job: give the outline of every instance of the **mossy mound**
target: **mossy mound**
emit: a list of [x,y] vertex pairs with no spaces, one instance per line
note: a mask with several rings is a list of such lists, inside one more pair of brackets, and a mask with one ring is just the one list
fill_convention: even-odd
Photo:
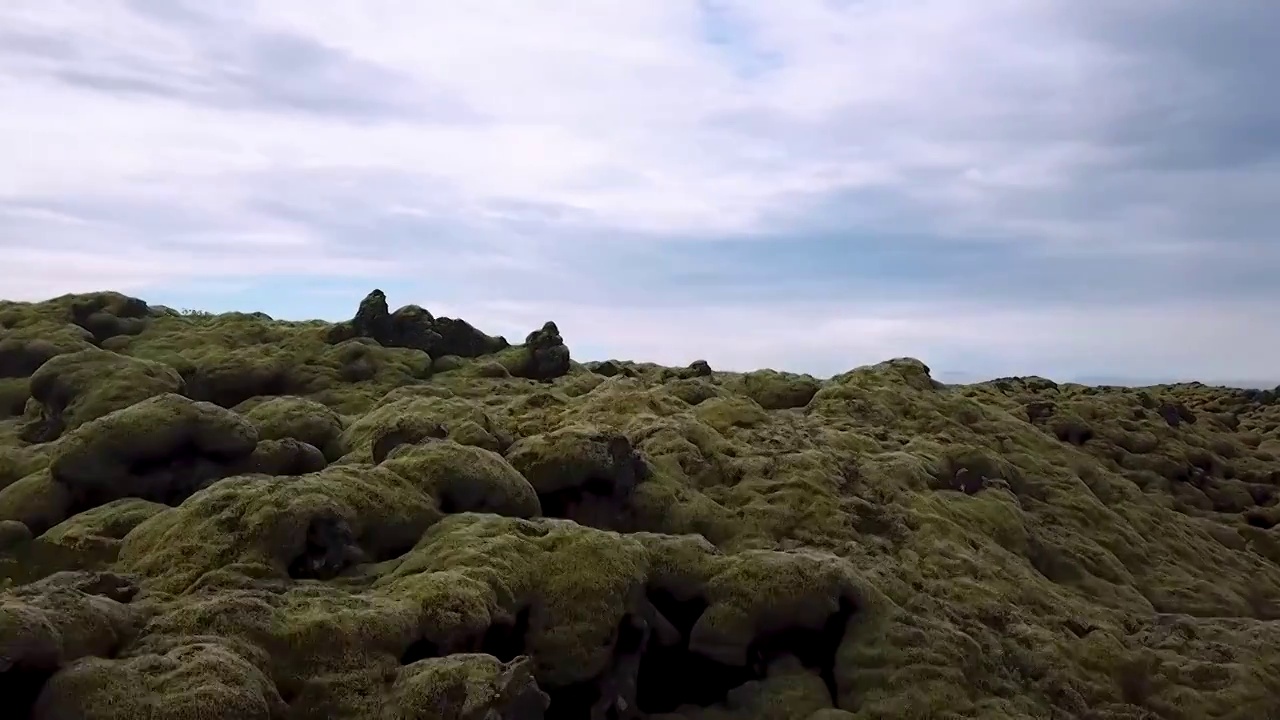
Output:
[[119,498],[136,497],[176,505],[199,488],[235,472],[236,466],[250,457],[258,443],[257,431],[245,418],[208,402],[195,402],[171,393],[153,397],[102,417],[78,428],[62,440],[50,465],[50,476],[69,490],[73,508],[88,509]]
[[71,552],[80,553],[90,556],[97,554],[107,555],[114,559],[123,538],[142,522],[167,509],[165,505],[134,497],[129,497],[113,501],[74,515],[44,532],[39,538],[40,542],[60,546]]
[[66,519],[72,511],[74,500],[71,492],[65,485],[54,480],[48,471],[40,471],[17,480],[0,491],[0,521],[20,521],[37,534],[41,533]]
[[131,641],[145,618],[142,612],[128,604],[137,589],[128,579],[114,574],[61,572],[32,583],[12,589],[0,597],[0,693],[13,717],[84,717],[93,715],[59,714],[31,710],[41,696],[52,698],[61,695],[50,688],[49,680],[80,660],[113,656]]
[[393,450],[382,466],[397,473],[425,491],[443,512],[485,512],[514,517],[531,518],[542,514],[539,498],[533,486],[500,455],[492,451],[447,440],[414,445],[402,445]]
[[254,425],[260,440],[275,440],[294,439],[308,444],[320,450],[327,461],[336,461],[347,451],[341,439],[344,426],[341,416],[323,404],[306,398],[285,396],[272,398],[261,398],[260,402],[251,402],[247,408],[244,403],[236,408],[242,414]]
[[258,474],[238,476],[217,482],[176,507],[149,518],[126,536],[119,556],[122,567],[156,582],[158,587],[181,589],[228,563],[252,564],[276,578],[331,578],[367,559],[377,560],[395,556],[410,546],[440,514],[429,496],[400,475],[384,468],[351,464],[331,467],[317,473],[281,478]]
[[89,348],[78,352],[59,355],[44,363],[30,378],[29,390],[32,401],[27,404],[32,416],[20,432],[22,439],[32,443],[48,442],[88,422],[151,397],[168,393],[182,393],[186,387],[183,379],[173,368],[161,363],[133,358],[95,348]]
[[348,458],[381,463],[397,447],[404,444],[414,444],[424,440],[449,438],[462,443],[501,452],[512,442],[511,436],[491,414],[476,404],[454,396],[449,392],[413,393],[406,388],[389,393],[377,402],[372,410],[350,424],[341,439],[350,450]]
[[554,322],[515,345],[411,304],[393,312],[376,290],[346,323],[276,321],[260,313],[182,314],[117,293],[65,296],[41,303],[0,303],[0,694],[13,718],[367,718],[475,720],[867,720],[883,718],[1280,718],[1280,393],[1188,385],[1098,389],[1029,376],[954,387],[933,380],[924,362],[900,357],[823,379],[777,371],[722,372],[701,361],[675,368],[622,360],[574,363]]
[[526,478],[538,495],[543,509],[548,515],[572,519],[583,525],[612,528],[625,527],[627,522],[619,516],[625,512],[637,484],[648,477],[648,469],[625,436],[606,428],[573,425],[548,433],[523,438],[508,449],[507,460]]

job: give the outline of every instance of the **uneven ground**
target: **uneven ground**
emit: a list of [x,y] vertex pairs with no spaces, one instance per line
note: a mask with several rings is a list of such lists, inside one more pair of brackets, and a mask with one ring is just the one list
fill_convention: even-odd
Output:
[[0,303],[0,688],[7,717],[50,719],[448,718],[452,720],[970,718],[1280,718],[1280,406],[1275,393],[1184,385],[1139,389],[1091,388],[1026,377],[953,388],[933,382],[922,362],[900,358],[824,380],[769,371],[739,374],[621,362],[576,364],[551,323],[517,346],[412,306],[391,313],[375,291],[348,324],[282,323],[260,315],[187,316],[114,293],[63,297],[39,304]]

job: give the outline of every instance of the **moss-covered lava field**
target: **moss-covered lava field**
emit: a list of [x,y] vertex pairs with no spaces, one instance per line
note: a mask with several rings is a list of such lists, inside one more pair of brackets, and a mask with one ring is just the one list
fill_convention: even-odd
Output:
[[833,720],[860,718],[1280,719],[1280,401],[1275,393],[1187,384],[1136,389],[1087,387],[1027,376],[954,387],[935,382],[922,362],[901,357],[825,379],[773,371],[721,373],[702,361],[680,369],[627,361],[577,363],[552,322],[515,344],[412,305],[392,312],[376,290],[346,323],[276,321],[264,315],[181,313],[113,292],[0,305],[0,713],[16,720],[266,720],[270,719],[501,720]]

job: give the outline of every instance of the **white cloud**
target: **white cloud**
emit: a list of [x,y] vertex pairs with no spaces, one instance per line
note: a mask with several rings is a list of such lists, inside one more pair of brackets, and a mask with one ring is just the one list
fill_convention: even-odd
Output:
[[[780,306],[757,304],[650,309],[563,303],[533,306],[510,303],[477,303],[464,306],[432,305],[440,315],[459,314],[480,326],[515,340],[552,317],[568,340],[608,350],[611,357],[683,365],[701,357],[720,369],[792,368],[825,376],[893,357],[912,356],[927,360],[937,371],[960,370],[988,377],[1036,373],[1064,380],[1081,373],[1157,379],[1266,380],[1276,377],[1273,358],[1280,357],[1280,339],[1273,333],[1258,332],[1259,323],[1280,324],[1280,305],[1259,314],[1254,307],[1234,302],[1150,304],[1111,309],[1067,304],[1020,309],[961,303],[889,302],[867,307],[831,303],[799,302]],[[985,367],[965,365],[978,358]]]
[[[718,356],[721,364],[838,368],[844,355],[922,354],[1018,370],[1154,363],[1189,372],[1254,373],[1256,356],[1211,354],[1211,341],[1254,347],[1270,303],[1178,293],[1158,304],[1145,295],[1165,278],[1235,293],[1231,261],[1258,273],[1280,260],[1263,242],[1280,224],[1270,207],[1280,176],[1267,162],[1280,141],[1262,150],[1234,147],[1268,110],[1210,55],[1173,57],[1166,45],[1125,35],[1148,12],[1174,37],[1183,17],[1164,4],[1121,19],[1100,4],[1009,0],[625,2],[614,0],[415,2],[407,0],[240,0],[216,5],[172,0],[10,0],[0,10],[0,248],[11,271],[0,277],[0,296],[29,298],[108,286],[146,296],[146,288],[291,276],[419,282],[423,296],[467,304],[455,313],[512,326],[510,307],[526,308],[531,325],[555,317],[569,337],[623,356]],[[854,265],[844,292],[837,273],[811,279],[829,297],[773,299],[769,308],[682,285],[673,246],[728,238],[793,239],[799,252],[818,252],[804,238],[817,230],[872,248],[892,236],[926,235],[941,255],[950,244],[978,236],[1007,247],[969,293],[941,287],[880,297],[858,287],[893,288],[900,266],[881,279]],[[685,317],[608,292],[640,283],[695,299]],[[1089,260],[1135,268],[1058,278],[1054,302],[1033,298],[1054,264]],[[1205,338],[1158,351],[1141,339],[1144,328]],[[1069,295],[1123,297],[1125,304],[1100,314],[1096,301],[1062,309]],[[653,247],[642,263],[617,260],[622,248]],[[603,295],[565,305],[563,294],[579,286]],[[807,281],[779,267],[778,288]],[[475,306],[474,287],[493,295],[495,306]]]
[[[800,199],[843,188],[906,182],[903,170],[944,167],[960,174],[977,162],[984,149],[965,139],[918,140],[920,129],[945,128],[953,99],[968,95],[962,109],[1002,102],[999,84],[972,62],[1003,58],[1022,47],[1016,33],[1036,17],[1005,3],[976,4],[977,12],[960,11],[955,3],[927,3],[921,8],[873,3],[840,13],[821,3],[739,4],[762,48],[780,58],[777,71],[751,81],[737,76],[732,60],[702,40],[696,2],[425,3],[340,1],[318,4],[287,1],[231,5],[222,24],[161,23],[107,2],[64,3],[51,10],[31,1],[9,6],[6,21],[19,28],[55,27],[93,62],[117,63],[137,75],[177,74],[197,80],[214,69],[201,65],[201,47],[238,47],[247,32],[292,32],[401,74],[419,87],[424,104],[438,95],[468,106],[482,121],[470,125],[424,123],[408,117],[358,125],[329,117],[195,106],[159,97],[115,96],[50,85],[44,78],[14,79],[3,92],[7,109],[0,130],[16,141],[0,189],[9,193],[90,189],[123,182],[215,176],[231,181],[238,173],[312,166],[378,168],[437,178],[470,199],[516,198],[589,210],[602,224],[628,229],[688,233],[746,231]],[[772,132],[733,133],[723,126],[725,119],[753,114],[779,118]],[[804,142],[804,123],[852,122],[831,142]],[[1054,84],[1065,63],[1048,58],[1024,72],[1046,73],[1039,81]],[[986,157],[987,162],[1034,162]]]

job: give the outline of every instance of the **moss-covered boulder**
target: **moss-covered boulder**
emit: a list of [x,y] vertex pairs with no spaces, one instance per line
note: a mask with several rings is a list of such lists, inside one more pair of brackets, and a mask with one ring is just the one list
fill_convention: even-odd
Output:
[[408,305],[398,309],[390,315],[388,325],[380,340],[385,339],[385,345],[419,349],[429,353],[441,351],[443,337],[435,328],[435,318],[426,310],[416,305]]
[[312,392],[321,387],[330,387],[334,382],[355,383],[384,380],[381,384],[395,386],[417,381],[430,377],[432,361],[430,355],[420,350],[380,346],[376,342],[362,338],[357,338],[333,346],[325,350],[316,362],[318,369],[306,382],[297,384],[298,392]]
[[39,534],[61,522],[72,513],[75,500],[73,493],[67,486],[54,480],[48,471],[40,471],[15,481],[0,491],[0,520],[11,520],[24,523],[33,533]]
[[151,517],[167,509],[165,505],[138,498],[122,498],[76,514],[44,532],[40,537],[41,542],[59,546],[72,552],[114,556],[118,551],[122,539],[139,524]]
[[601,696],[600,687],[611,684],[615,672],[636,658],[643,631],[628,629],[643,618],[643,592],[647,562],[643,547],[625,537],[559,520],[531,521],[487,515],[464,514],[448,517],[432,528],[402,562],[374,586],[380,595],[410,598],[423,610],[421,637],[414,641],[412,658],[421,658],[482,650],[501,658],[528,654],[539,686],[552,697],[548,717],[569,716],[576,710],[591,718],[592,707],[598,704],[603,712],[616,705],[617,694]]
[[29,527],[19,520],[0,520],[0,554],[12,551],[30,542],[34,537]]
[[247,458],[229,467],[228,474],[263,474],[277,476],[291,476],[317,472],[325,468],[328,463],[324,455],[319,449],[312,445],[293,438],[260,441]]
[[113,337],[137,335],[145,329],[152,314],[146,302],[140,299],[114,292],[103,292],[82,296],[69,298],[69,319],[77,325],[89,332],[97,343],[101,343]]
[[449,393],[433,389],[425,392],[394,391],[385,396],[370,412],[348,426],[342,435],[342,442],[350,451],[349,459],[365,462],[382,462],[397,446],[417,443],[427,439],[453,438],[499,452],[506,449],[512,441],[510,433],[491,415],[467,400],[454,397]]
[[27,378],[2,378],[0,382],[0,421],[10,418],[23,415],[30,400],[29,383]]
[[303,442],[320,449],[327,461],[331,462],[341,457],[346,451],[342,436],[344,425],[342,418],[333,410],[314,400],[293,396],[267,398],[247,408],[239,408],[244,416],[256,429],[260,440],[283,440],[289,438]]
[[538,380],[549,380],[565,375],[570,371],[571,361],[569,349],[564,343],[558,328],[554,322],[547,322],[540,329],[529,334],[513,367],[508,368],[513,375]]
[[13,333],[8,335],[0,334],[0,378],[24,378],[29,377],[48,361],[59,355],[87,349],[93,346],[75,333],[49,337],[43,334],[34,337],[27,333]]
[[767,410],[779,410],[805,407],[821,387],[819,382],[810,376],[779,372],[772,370],[759,370],[725,381],[729,386],[752,400]]
[[547,321],[542,328],[531,333],[527,336],[524,344],[507,348],[496,355],[494,361],[505,369],[507,375],[543,382],[551,381],[569,374],[575,365],[555,323]]
[[695,378],[680,378],[668,381],[663,386],[674,396],[691,405],[697,405],[717,397],[730,397],[731,393],[704,378],[699,377]]
[[175,505],[199,489],[237,470],[238,465],[252,454],[258,442],[257,430],[243,417],[211,403],[192,401],[177,394],[163,394],[107,415],[77,428],[62,440],[49,468],[53,479],[69,490],[72,507],[86,509],[128,496]]
[[172,648],[162,653],[149,653],[121,659],[86,657],[65,667],[50,677],[31,713],[33,720],[58,720],[70,718],[146,717],[160,712],[166,717],[208,718],[212,720],[275,720],[287,717],[287,707],[269,678],[257,667],[225,644],[205,641]]
[[686,369],[686,375],[690,377],[709,377],[713,376],[714,372],[709,363],[705,360],[700,359],[692,362]]
[[0,446],[0,491],[17,480],[47,468],[49,451],[52,447],[48,445],[36,446],[11,446],[6,447]]
[[126,536],[120,554],[121,566],[162,587],[179,590],[229,563],[254,564],[276,578],[332,578],[360,562],[383,560],[405,552],[440,515],[429,495],[403,477],[385,468],[354,464],[331,466],[322,471],[297,477],[279,478],[262,475],[245,475],[222,480],[191,496],[179,506],[149,518]]
[[464,320],[444,317],[434,318],[431,328],[442,337],[438,344],[428,350],[435,355],[453,355],[463,357],[476,357],[496,353],[508,347],[508,341],[500,336],[489,336],[472,326]]
[[136,592],[136,586],[127,578],[111,573],[60,572],[35,582],[0,592],[0,692],[12,717],[82,717],[86,715],[52,715],[32,712],[50,677],[81,658],[115,655],[133,637],[145,616],[127,604]]
[[626,373],[626,367],[614,360],[605,360],[603,361],[591,361],[584,364],[584,367],[591,372],[606,377],[612,377]]
[[542,514],[538,497],[532,485],[499,454],[483,448],[465,445],[449,440],[439,440],[397,447],[381,465],[399,474],[434,498],[443,513],[486,512],[514,517],[529,518]]
[[603,428],[586,425],[575,425],[518,440],[506,453],[507,459],[530,483],[540,499],[543,512],[549,516],[573,519],[581,524],[605,528],[623,527],[628,523],[627,506],[637,484],[648,477],[648,467],[625,436]]
[[532,674],[532,665],[526,656],[503,662],[489,654],[469,653],[418,661],[404,667],[393,685],[383,717],[389,720],[542,720],[550,701],[549,696],[539,688]]
[[738,397],[711,397],[700,403],[695,410],[695,416],[709,426],[721,432],[727,432],[734,428],[749,428],[758,426],[767,420],[766,410],[756,402],[748,398]]
[[262,396],[286,395],[301,390],[296,367],[288,352],[278,351],[265,353],[256,348],[236,348],[209,354],[202,357],[188,357],[187,362],[178,364],[187,385],[186,394],[194,400],[212,403],[222,407],[231,408],[251,398]]
[[474,376],[483,378],[498,379],[509,378],[513,376],[511,371],[499,361],[487,361],[477,362],[470,366],[471,372]]
[[59,355],[44,363],[31,377],[29,386],[34,412],[21,431],[22,438],[31,443],[49,442],[87,422],[146,399],[166,393],[182,393],[186,387],[183,380],[175,369],[161,363],[133,358],[95,348],[90,348],[78,352]]
[[303,396],[338,409],[355,398],[341,391],[345,385],[365,384],[375,396],[391,388],[430,377],[431,357],[422,351],[402,348],[387,348],[368,338],[357,338],[333,345],[324,343],[323,327],[305,323],[277,323],[247,314],[225,314],[204,320],[168,319],[156,322],[170,332],[141,338],[129,349],[131,355],[162,361],[178,370],[185,380],[190,398],[232,408],[261,397]]
[[469,364],[467,359],[457,355],[444,355],[434,358],[432,365],[433,372],[438,373],[442,373],[453,372],[465,368]]

